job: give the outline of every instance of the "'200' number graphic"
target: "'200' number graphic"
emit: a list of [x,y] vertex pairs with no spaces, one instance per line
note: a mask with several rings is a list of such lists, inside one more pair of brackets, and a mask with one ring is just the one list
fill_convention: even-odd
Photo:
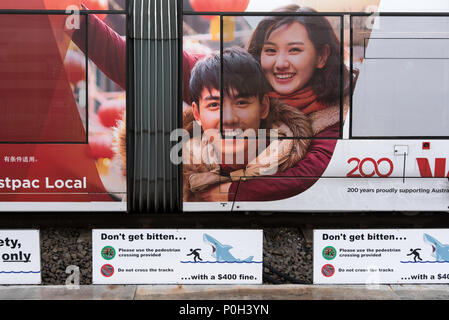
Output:
[[[380,177],[388,177],[393,173],[394,166],[391,160],[387,158],[382,158],[376,161],[375,159],[371,158],[365,158],[361,160],[355,157],[348,160],[348,165],[352,162],[356,162],[356,166],[347,174],[347,177],[372,177],[376,175]],[[389,166],[389,171],[386,173],[381,173],[379,170],[379,166],[382,162],[386,162]],[[372,172],[365,172],[364,165],[368,162],[372,163],[374,168]]]

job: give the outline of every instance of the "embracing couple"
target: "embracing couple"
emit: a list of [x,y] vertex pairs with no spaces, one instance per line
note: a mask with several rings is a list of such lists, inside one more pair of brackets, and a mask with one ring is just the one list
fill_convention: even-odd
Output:
[[[202,58],[183,52],[184,100],[191,106],[184,111],[183,127],[191,133],[195,125],[199,125],[202,132],[212,129],[219,133],[221,128],[227,136],[224,140],[218,135],[205,139],[191,138],[183,150],[184,201],[269,201],[287,198],[305,191],[319,179],[328,165],[340,133],[340,109],[342,69],[341,46],[328,20],[324,16],[310,15],[278,15],[265,17],[255,29],[246,50],[238,49],[227,49],[223,51],[223,85],[220,91],[220,53],[215,53]],[[124,59],[126,45],[123,40],[94,16],[89,16],[89,33],[95,32],[96,50],[89,46],[89,56],[104,72],[124,88],[126,83],[126,71],[105,57],[113,51],[120,59]],[[279,139],[268,139],[263,143],[257,143],[258,148],[255,153],[248,152],[249,139],[239,140],[239,136],[248,131],[259,133],[260,129],[275,129]],[[292,5],[276,10],[282,12],[311,13],[312,9]],[[245,154],[243,163],[217,161],[213,159],[234,159],[237,152]],[[82,45],[83,32],[75,32],[73,40]],[[347,109],[347,91],[344,98],[344,110]],[[343,80],[348,76],[348,70],[344,67]],[[276,173],[266,169],[273,168],[275,162]],[[220,97],[221,90],[224,96]]]

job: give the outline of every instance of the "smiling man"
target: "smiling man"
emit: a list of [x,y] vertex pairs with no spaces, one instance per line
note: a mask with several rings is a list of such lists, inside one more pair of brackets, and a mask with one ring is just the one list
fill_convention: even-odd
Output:
[[[259,130],[263,126],[262,121],[267,118],[270,107],[270,101],[267,94],[269,86],[263,76],[259,77],[261,69],[256,61],[251,58],[249,54],[234,48],[223,52],[224,63],[223,68],[223,90],[224,94],[222,111],[220,107],[220,93],[219,89],[220,77],[220,56],[215,54],[199,62],[192,72],[190,84],[193,101],[192,107],[195,120],[201,127],[203,131],[210,139],[220,163],[235,168],[254,159],[254,152],[248,152],[248,144],[255,144],[255,138]],[[221,139],[220,130],[221,126],[225,138]]]
[[[225,49],[223,53],[223,66],[220,65],[220,54],[213,54],[197,62],[191,74],[190,91],[192,98],[192,107],[184,112],[184,128],[192,135],[195,124],[201,127],[201,136],[194,136],[183,146],[184,201],[227,201],[230,182],[262,175],[270,175],[294,165],[307,151],[309,140],[291,139],[281,140],[277,137],[308,137],[312,136],[309,120],[302,112],[268,97],[270,87],[258,62],[249,54],[238,49]],[[223,69],[223,79],[222,90],[224,94],[221,106],[220,91],[220,74]],[[224,137],[220,135],[222,130]]]

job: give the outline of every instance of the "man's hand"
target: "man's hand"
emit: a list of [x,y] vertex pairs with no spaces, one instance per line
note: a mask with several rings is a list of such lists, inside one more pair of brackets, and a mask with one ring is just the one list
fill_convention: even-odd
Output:
[[228,183],[224,183],[216,185],[215,185],[198,194],[204,202],[228,202],[228,192],[232,182],[226,182]]

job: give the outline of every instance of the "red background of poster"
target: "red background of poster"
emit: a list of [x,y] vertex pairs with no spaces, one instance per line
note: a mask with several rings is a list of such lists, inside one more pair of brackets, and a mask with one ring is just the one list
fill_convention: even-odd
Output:
[[[113,201],[112,197],[107,193],[98,173],[96,161],[86,140],[87,135],[78,111],[63,64],[70,42],[70,35],[62,33],[65,23],[65,15],[44,16],[46,15],[26,16],[28,20],[18,19],[16,15],[2,15],[0,22],[1,37],[0,48],[3,57],[8,57],[9,68],[0,68],[0,110],[3,114],[0,128],[0,141],[23,142],[19,144],[0,144],[0,179],[39,179],[41,188],[9,190],[3,187],[0,191],[0,201]],[[72,0],[30,0],[12,1],[0,0],[0,9],[54,9],[65,10],[68,5],[80,5],[80,1]],[[50,181],[87,178],[87,189],[45,189],[46,176]],[[29,138],[39,142],[84,142],[84,144],[26,144]]]

